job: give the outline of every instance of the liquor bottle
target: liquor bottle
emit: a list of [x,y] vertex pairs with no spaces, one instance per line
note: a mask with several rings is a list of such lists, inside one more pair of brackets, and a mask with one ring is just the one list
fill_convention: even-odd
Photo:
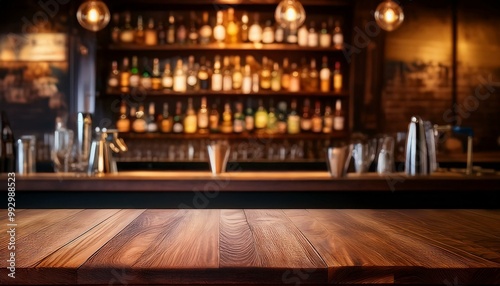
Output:
[[290,78],[289,91],[292,92],[299,92],[301,87],[300,76],[297,64],[296,63],[292,63],[291,68],[291,74]]
[[170,14],[168,20],[169,24],[167,32],[167,43],[170,44],[174,44],[175,42],[176,34],[175,36],[176,31],[175,18],[172,14]]
[[271,87],[271,69],[268,62],[268,59],[265,55],[262,60],[262,67],[260,73],[260,88],[264,90],[269,90]]
[[300,126],[302,131],[304,132],[308,132],[311,131],[312,125],[311,117],[310,112],[310,103],[309,99],[305,99],[304,102],[304,104],[302,108],[302,114],[300,122]]
[[256,13],[254,15],[254,20],[252,25],[250,26],[249,31],[249,36],[248,34],[249,41],[255,44],[258,43],[260,43],[262,39],[262,32],[263,34],[262,28],[259,22],[259,15],[260,14]]
[[140,84],[144,89],[149,90],[152,88],[152,81],[151,74],[149,71],[148,59],[146,58],[144,58],[143,65],[143,70],[142,75],[140,80]]
[[309,71],[305,57],[301,59],[300,79],[300,85],[302,90],[306,90],[306,91],[310,90],[309,87]]
[[340,26],[340,21],[337,20],[335,23],[335,27],[333,33],[333,44],[335,49],[343,49],[344,39],[341,27]]
[[237,23],[235,22],[234,17],[234,8],[229,8],[227,11],[227,17],[228,15],[227,24],[227,33],[226,42],[231,43],[236,43],[238,42],[239,34],[239,27]]
[[205,10],[202,15],[202,25],[199,31],[199,42],[202,44],[207,44],[211,42],[212,32],[212,28],[209,23],[209,13]]
[[250,133],[254,131],[254,124],[255,120],[254,119],[254,115],[251,102],[251,101],[250,97],[247,101],[247,106],[245,112],[245,130]]
[[309,78],[308,80],[309,86],[308,90],[312,92],[315,92],[319,90],[319,75],[318,71],[316,67],[316,60],[313,58],[311,61],[311,63],[309,71]]
[[173,88],[173,78],[171,70],[171,65],[169,60],[168,60],[165,65],[165,68],[162,77],[162,86],[164,90],[172,90]]
[[173,127],[172,129],[173,133],[183,133],[184,129],[183,121],[182,106],[182,105],[181,101],[177,101],[176,106],[176,110],[175,114],[173,118]]
[[252,76],[250,67],[247,63],[244,68],[244,72],[242,82],[242,92],[243,94],[247,94],[251,93],[252,89]]
[[188,63],[187,82],[187,90],[194,91],[199,90],[198,75],[198,73],[196,67],[194,63],[194,56],[190,55],[188,59]]
[[274,31],[271,20],[267,20],[265,24],[265,28],[263,29],[262,36],[262,43],[267,44],[273,43],[274,41]]
[[209,73],[209,71],[206,65],[206,60],[204,56],[203,55],[200,59],[200,67],[198,71],[198,76],[199,86],[201,90],[209,90],[210,86]]
[[278,24],[277,24],[275,29],[274,32],[274,41],[277,43],[283,43],[284,41],[285,32],[282,26]]
[[190,134],[196,133],[197,132],[198,122],[196,113],[193,107],[192,98],[188,98],[188,106],[186,111],[186,115],[184,119],[184,132]]
[[254,127],[257,132],[261,132],[265,130],[266,127],[267,129],[268,119],[268,113],[266,109],[264,108],[262,99],[259,99],[258,104],[258,108],[256,112],[255,113],[255,118]]
[[224,106],[224,111],[222,115],[222,120],[221,127],[220,129],[222,133],[232,133],[233,131],[233,122],[232,113],[230,105],[230,103],[226,102]]
[[187,90],[187,86],[186,73],[184,72],[182,59],[178,58],[176,66],[174,73],[173,82],[173,90],[176,92],[184,92]]
[[335,112],[333,120],[333,129],[337,131],[340,131],[344,129],[345,120],[344,115],[342,109],[341,100],[337,100],[335,106]]
[[276,92],[281,90],[281,71],[277,62],[276,61],[273,65],[273,70],[271,73],[271,90]]
[[227,56],[225,56],[223,60],[224,65],[223,68],[223,88],[221,88],[225,91],[230,91],[233,89],[232,82],[232,71],[229,62],[229,57]]
[[287,131],[287,105],[285,101],[282,101],[278,103],[278,133],[283,134],[285,134]]
[[316,101],[315,104],[315,111],[313,115],[311,120],[312,124],[312,132],[317,133],[321,133],[323,128],[323,125],[321,111],[321,106],[319,101]]
[[111,73],[110,74],[108,80],[108,87],[112,88],[110,89],[115,89],[119,87],[120,83],[120,74],[119,74],[117,61],[112,61]]
[[289,26],[288,32],[286,38],[286,42],[290,44],[297,44],[298,42],[298,32],[297,27],[295,23],[290,23],[290,28]]
[[296,134],[300,133],[300,118],[297,112],[297,103],[296,99],[293,99],[291,103],[291,110],[288,116],[287,123],[287,130],[288,134]]
[[242,25],[241,23],[240,41],[244,43],[248,42],[249,40],[249,18],[247,12],[244,12],[241,19]]
[[215,59],[213,72],[212,76],[211,85],[212,91],[221,91],[223,86],[223,79],[221,69],[220,57],[216,55]]
[[307,42],[308,43],[307,46],[312,47],[317,47],[319,44],[319,36],[316,30],[315,23],[314,21],[311,21],[308,33]]
[[198,42],[199,37],[197,23],[196,15],[194,11],[192,11],[191,14],[190,25],[188,37],[190,45],[191,44],[197,44]]
[[134,40],[135,38],[135,43],[139,45],[143,45],[145,42],[145,36],[143,23],[143,19],[141,15],[139,15],[137,21],[137,26],[135,31]]
[[329,68],[328,67],[328,60],[327,56],[323,56],[322,61],[322,68],[320,71],[320,88],[321,92],[328,92],[330,91],[331,81],[331,72]]
[[159,60],[158,58],[154,58],[153,62],[153,66],[151,82],[152,88],[154,90],[161,90],[162,88],[162,78],[160,72],[160,67]]
[[298,45],[301,46],[307,46],[308,44],[308,34],[309,32],[306,25],[304,23],[298,30],[297,37],[298,35]]
[[132,59],[132,65],[130,71],[130,73],[129,84],[131,88],[135,88],[139,87],[140,82],[140,78],[138,64],[138,60],[137,56],[133,56]]
[[215,103],[213,103],[210,111],[209,120],[209,128],[211,133],[218,133],[219,131],[219,113],[217,109],[217,104]]
[[7,115],[5,111],[1,111],[0,140],[0,173],[6,173],[15,172],[15,157],[14,146],[15,142],[13,133]]
[[329,33],[328,28],[327,22],[322,22],[321,27],[319,39],[319,43],[320,47],[326,47],[324,48],[330,47],[330,46],[332,42],[332,35]]
[[197,119],[199,133],[204,134],[208,133],[209,131],[208,126],[209,128],[209,117],[207,105],[207,101],[206,97],[202,97],[200,109],[199,108]]
[[187,36],[188,32],[186,27],[184,23],[184,20],[182,16],[179,17],[178,26],[176,32],[176,42],[180,44],[185,44],[187,41]]
[[154,19],[149,17],[147,29],[145,30],[144,35],[145,35],[144,40],[145,45],[152,46],[158,45],[158,34],[156,28],[155,30]]
[[133,132],[133,126],[136,119],[137,113],[137,108],[135,106],[131,106],[129,112],[130,128]]
[[325,105],[325,112],[323,118],[323,133],[331,133],[333,129],[333,118],[331,110],[331,108],[328,104],[326,107]]
[[290,87],[290,83],[291,75],[289,67],[289,60],[286,56],[283,60],[282,72],[281,77],[281,88],[284,90],[289,91]]
[[167,102],[164,102],[163,105],[163,111],[160,127],[161,132],[165,133],[169,133],[172,132],[173,124],[173,118],[170,116],[169,111],[169,107]]
[[123,27],[120,32],[120,36],[119,37],[121,42],[129,44],[134,42],[134,31],[131,25],[131,17],[130,12],[125,12],[125,22]]
[[213,36],[216,42],[222,43],[225,41],[226,35],[226,30],[223,24],[223,11],[217,11],[217,21],[216,25],[213,30]]
[[147,132],[151,132],[150,133],[159,131],[158,130],[158,127],[156,119],[155,107],[155,103],[153,102],[152,101],[149,105],[149,107],[147,119]]
[[158,23],[157,30],[158,45],[162,45],[166,44],[166,32],[163,23],[163,21],[159,21]]
[[129,91],[130,83],[130,74],[129,63],[129,59],[125,57],[123,60],[122,71],[121,69],[120,76],[120,88],[122,92],[127,92]]
[[252,74],[252,92],[254,93],[258,93],[260,89],[260,84],[259,86],[260,79],[259,74],[260,73],[256,72]]
[[267,128],[266,132],[270,134],[274,134],[277,133],[278,129],[278,119],[272,99],[270,99],[269,106],[269,110],[267,122]]
[[113,16],[113,26],[111,30],[111,39],[114,44],[115,42],[115,44],[120,42],[120,29],[119,24],[120,20],[120,16],[118,13],[114,13]]
[[124,100],[121,102],[120,109],[120,114],[119,118],[116,123],[116,127],[118,131],[119,132],[123,132],[125,133],[130,131],[130,120],[127,116],[127,110],[126,103]]
[[147,123],[145,119],[144,105],[141,103],[136,113],[135,114],[135,119],[132,124],[132,130],[137,133],[145,133],[147,130]]
[[343,79],[342,78],[342,74],[340,68],[340,62],[336,62],[335,65],[335,69],[333,75],[333,84],[334,92],[341,92],[342,88]]
[[236,110],[234,114],[233,128],[233,132],[238,134],[243,132],[245,128],[245,116],[243,112],[243,105],[241,102],[237,102],[236,105]]
[[235,56],[234,61],[234,67],[232,73],[232,85],[234,90],[241,90],[242,87],[243,75],[241,68],[240,60],[240,56]]

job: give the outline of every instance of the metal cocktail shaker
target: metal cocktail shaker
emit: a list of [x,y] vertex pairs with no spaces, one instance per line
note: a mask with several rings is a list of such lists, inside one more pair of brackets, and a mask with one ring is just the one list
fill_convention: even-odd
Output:
[[77,124],[76,128],[77,136],[77,162],[79,167],[82,171],[86,169],[89,159],[91,145],[92,139],[92,118],[90,113],[79,112],[77,115]]
[[420,175],[427,175],[431,174],[435,160],[435,152],[429,149],[435,141],[433,140],[427,140],[428,134],[424,121],[418,116],[411,117],[411,121],[408,128],[406,150],[406,157],[405,168],[406,174],[411,176]]

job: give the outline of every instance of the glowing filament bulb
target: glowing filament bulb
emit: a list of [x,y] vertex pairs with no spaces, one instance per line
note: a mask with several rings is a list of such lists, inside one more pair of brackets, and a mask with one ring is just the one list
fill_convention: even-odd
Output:
[[87,14],[87,18],[89,22],[98,22],[99,20],[100,13],[95,8],[91,8],[88,12]]
[[292,22],[290,21],[295,21],[297,18],[297,12],[295,8],[293,7],[288,7],[286,10],[285,14],[286,20]]
[[397,17],[393,9],[389,8],[388,8],[384,14],[384,18],[387,23],[391,23],[395,22]]

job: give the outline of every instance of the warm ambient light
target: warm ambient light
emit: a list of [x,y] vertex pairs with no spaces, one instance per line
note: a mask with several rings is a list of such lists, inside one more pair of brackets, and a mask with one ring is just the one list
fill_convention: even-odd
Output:
[[104,28],[109,23],[110,19],[110,13],[108,8],[104,2],[97,0],[92,0],[84,2],[79,6],[77,13],[77,19],[81,26],[88,30],[96,32]]
[[300,27],[305,21],[306,16],[305,11],[301,3],[297,0],[282,0],[278,5],[275,12],[275,19],[278,24],[285,28],[289,28],[291,26],[296,27]]
[[379,4],[375,12],[374,16],[377,23],[381,28],[387,31],[392,31],[396,29],[400,26],[404,19],[404,14],[402,8],[398,4],[391,0],[386,0]]

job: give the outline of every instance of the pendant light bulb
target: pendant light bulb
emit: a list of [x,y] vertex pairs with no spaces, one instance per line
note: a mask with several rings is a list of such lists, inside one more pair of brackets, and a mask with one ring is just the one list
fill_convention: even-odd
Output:
[[392,31],[398,28],[402,23],[404,19],[404,14],[402,8],[395,2],[391,0],[385,0],[378,5],[374,14],[375,19],[378,25],[383,29],[387,31]]
[[278,5],[275,12],[275,19],[278,24],[285,28],[295,27],[299,27],[305,22],[306,14],[303,5],[297,0],[282,0]]
[[96,32],[106,27],[110,20],[110,13],[108,8],[105,3],[99,0],[90,0],[82,3],[79,7],[77,13],[77,19],[80,25],[84,28],[88,30]]

